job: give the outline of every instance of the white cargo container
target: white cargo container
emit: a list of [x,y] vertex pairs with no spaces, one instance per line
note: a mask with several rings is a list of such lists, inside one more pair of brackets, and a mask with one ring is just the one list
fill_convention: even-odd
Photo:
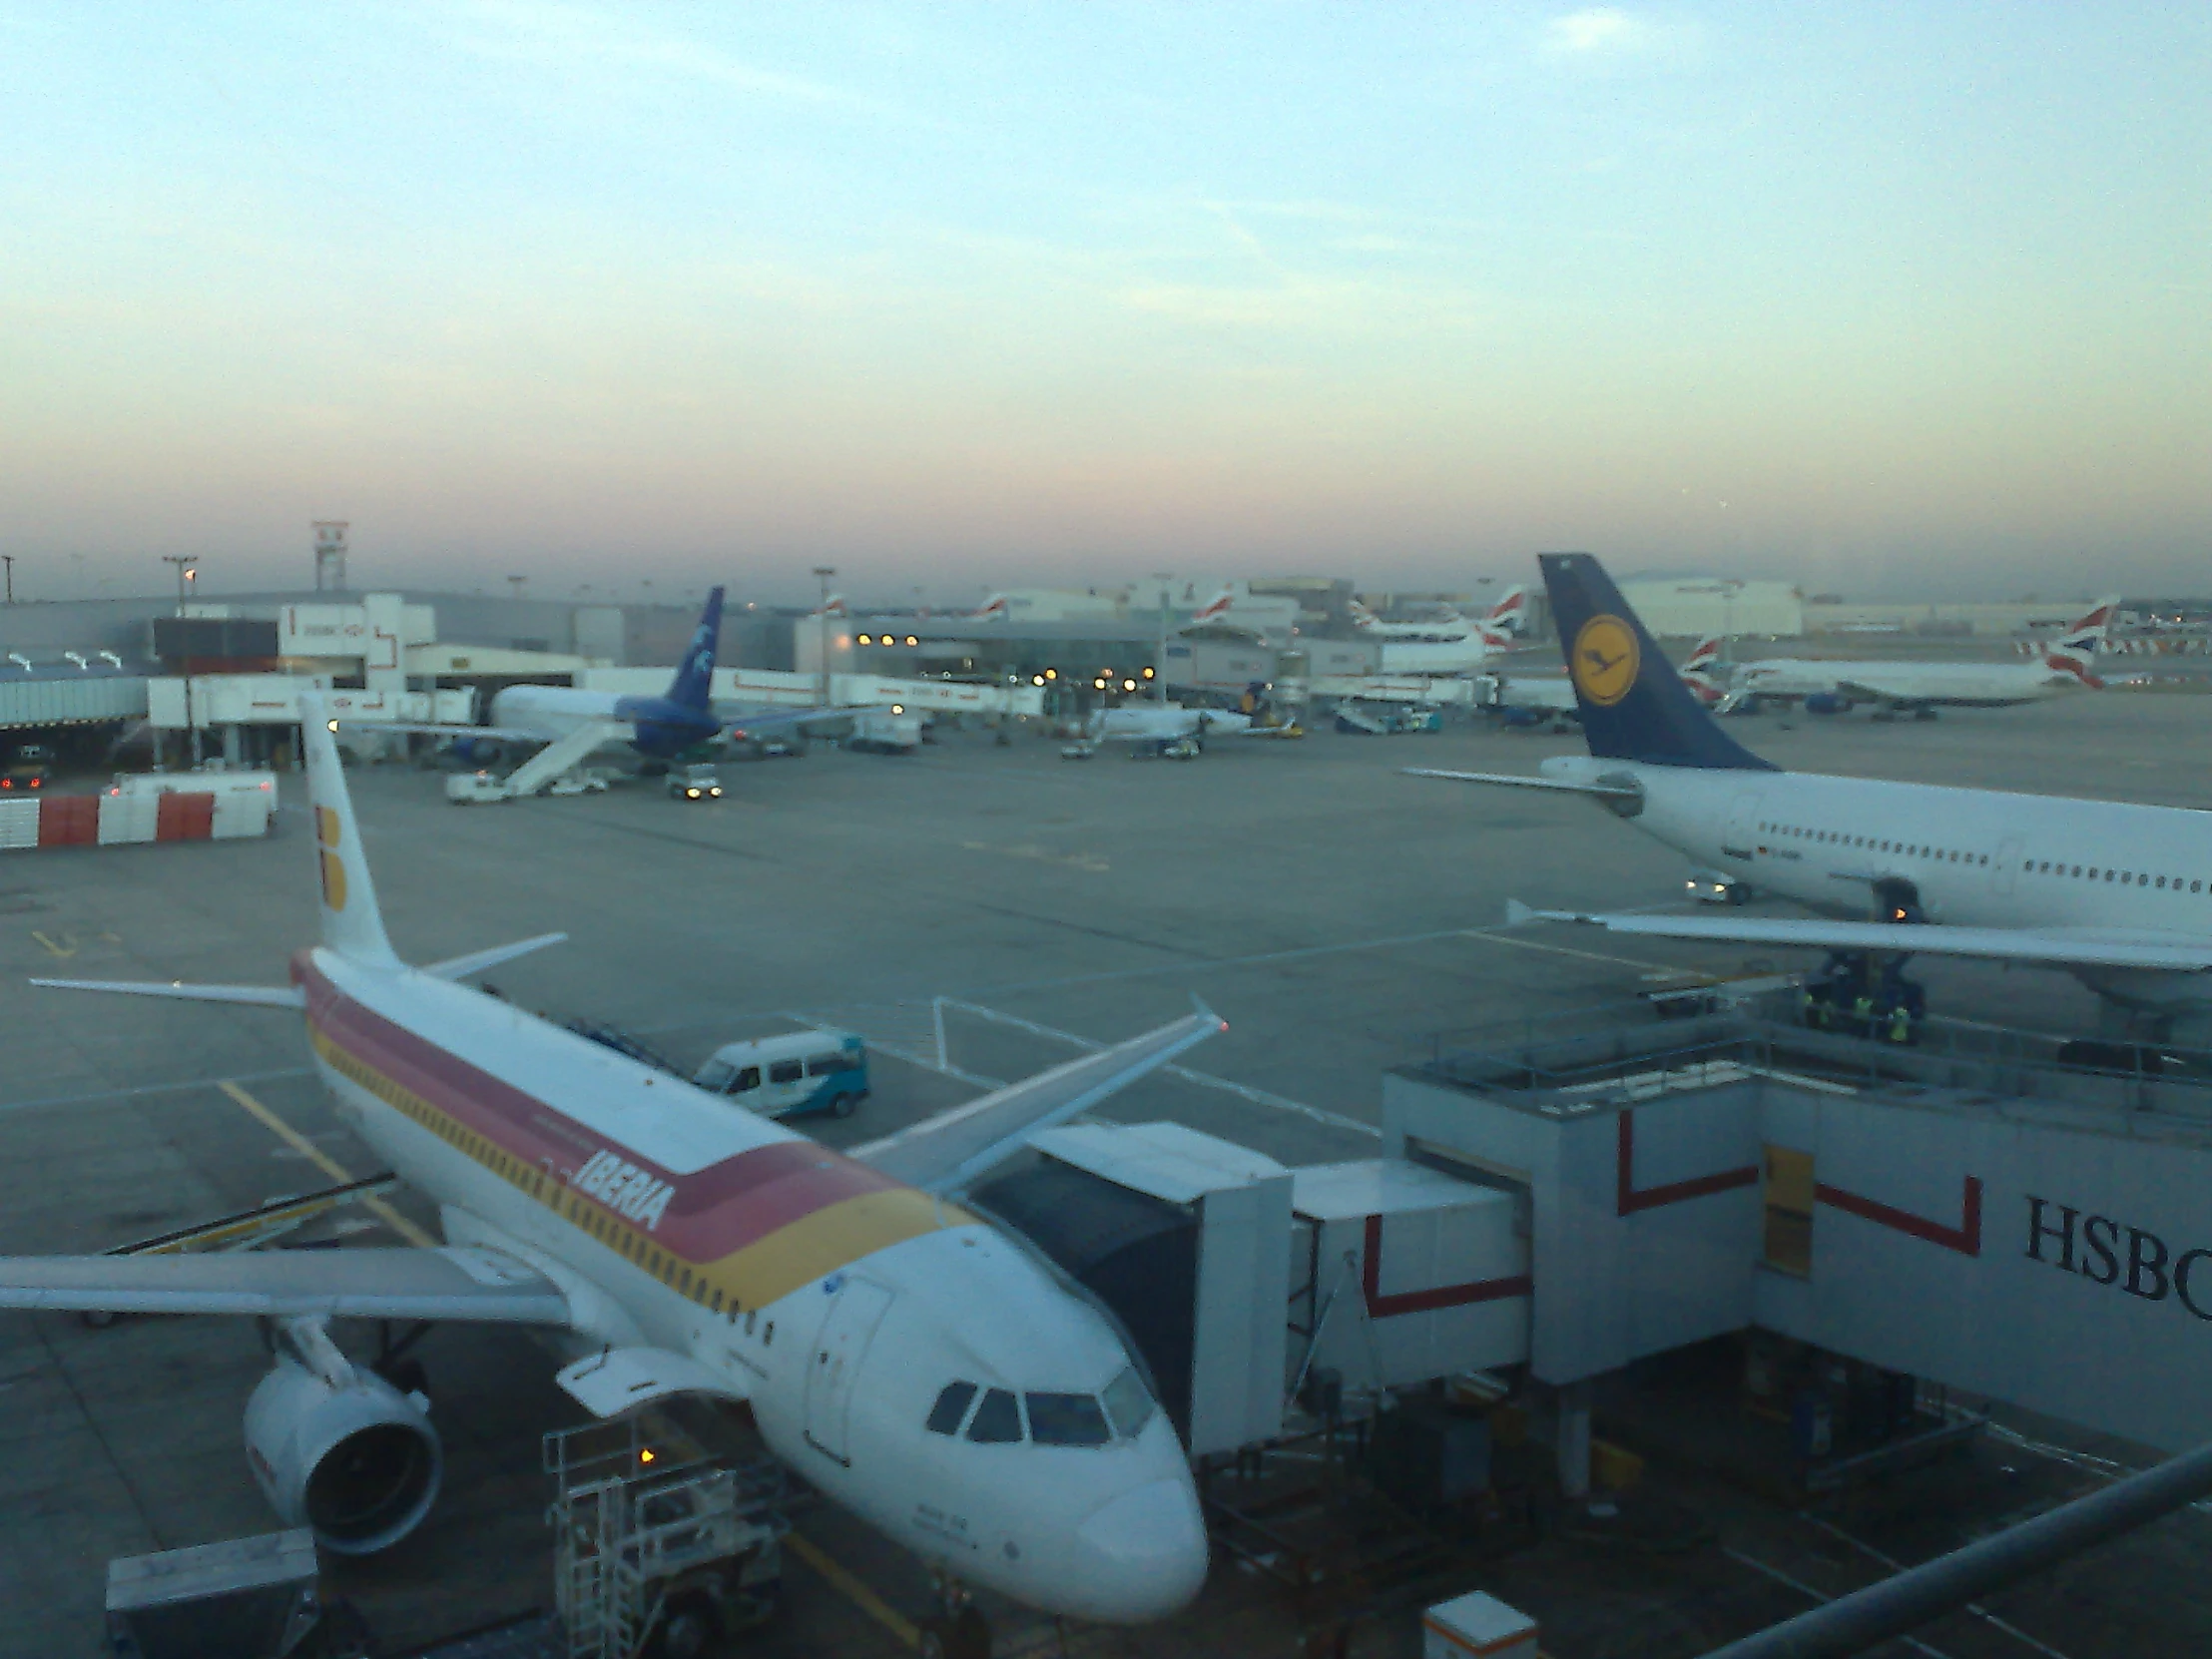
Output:
[[1510,1192],[1466,1182],[1420,1164],[1390,1160],[1370,1160],[1295,1170],[1294,1283],[1307,1287],[1314,1367],[1336,1370],[1349,1390],[1398,1386],[1517,1363],[1527,1357],[1530,1281],[1527,1242],[1516,1228],[1516,1199]]
[[1425,1609],[1422,1621],[1422,1659],[1538,1659],[1539,1626],[1533,1618],[1485,1593],[1473,1592]]
[[39,843],[39,817],[42,803],[36,798],[0,802],[0,848],[36,847]]
[[843,741],[848,750],[885,754],[905,754],[913,752],[921,743],[922,719],[894,704],[890,709],[869,709],[858,712],[853,718],[851,734]]

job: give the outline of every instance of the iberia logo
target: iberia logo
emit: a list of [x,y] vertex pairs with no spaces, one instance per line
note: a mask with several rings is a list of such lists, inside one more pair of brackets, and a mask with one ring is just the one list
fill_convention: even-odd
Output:
[[326,908],[334,912],[343,910],[346,899],[346,882],[343,863],[334,850],[339,838],[339,822],[337,814],[329,808],[317,806],[314,810],[317,837],[320,844],[319,859],[323,897]]
[[1640,665],[1640,654],[1633,629],[1618,617],[1601,614],[1585,622],[1576,636],[1571,657],[1571,676],[1577,692],[1591,704],[1606,708],[1620,703],[1635,683]]

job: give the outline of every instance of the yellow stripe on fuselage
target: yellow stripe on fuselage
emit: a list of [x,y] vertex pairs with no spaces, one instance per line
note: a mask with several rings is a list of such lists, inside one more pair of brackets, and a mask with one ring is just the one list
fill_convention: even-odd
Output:
[[585,1199],[550,1174],[530,1168],[345,1049],[309,1021],[310,1040],[318,1056],[339,1075],[401,1113],[569,1224],[704,1306],[718,1289],[727,1311],[757,1310],[877,1251],[944,1228],[972,1224],[974,1216],[914,1188],[901,1187],[867,1192],[827,1205],[764,1236],[728,1256],[704,1263],[690,1263],[608,1207]]
[[973,1223],[974,1217],[915,1189],[901,1188],[866,1193],[832,1203],[775,1231],[705,1268],[706,1280],[744,1308],[758,1309],[882,1249],[948,1227]]

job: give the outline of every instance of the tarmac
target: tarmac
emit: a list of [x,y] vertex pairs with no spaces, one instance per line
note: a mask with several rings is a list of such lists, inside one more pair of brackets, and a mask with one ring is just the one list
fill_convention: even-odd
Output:
[[[1062,761],[1056,743],[955,732],[911,758],[817,754],[727,767],[721,804],[676,804],[651,788],[456,810],[431,776],[392,764],[353,774],[362,830],[395,945],[424,961],[559,927],[570,940],[490,975],[517,1004],[615,1022],[689,1066],[723,1042],[820,1021],[860,1029],[877,1052],[875,1096],[850,1120],[814,1125],[832,1144],[870,1137],[1207,1001],[1231,1028],[1103,1110],[1114,1120],[1176,1119],[1299,1164],[1371,1156],[1384,1068],[1703,973],[1763,972],[1809,965],[1770,954],[1501,924],[1505,899],[1579,908],[1681,904],[1683,860],[1586,804],[1401,777],[1408,765],[1521,772],[1579,740],[1466,727],[1400,739],[1219,740],[1199,762]],[[321,1097],[295,1019],[277,1012],[31,990],[30,974],[275,983],[315,928],[310,841],[293,776],[272,840],[8,853],[0,872],[0,1001],[11,1043],[0,1085],[0,1252],[91,1252],[376,1168]],[[240,1413],[268,1359],[251,1321],[127,1319],[100,1331],[65,1316],[0,1315],[0,1657],[94,1652],[108,1559],[272,1528],[240,1447]],[[1813,1516],[1681,1466],[1651,1476],[1710,1522],[1718,1542],[1666,1559],[1559,1536],[1464,1568],[1461,1578],[1538,1613],[1560,1659],[1690,1656],[1877,1575],[1873,1554],[1917,1561],[2103,1478],[2096,1461],[2148,1454],[2014,1416],[2012,1437]],[[440,1504],[416,1535],[374,1560],[329,1563],[328,1588],[354,1601],[389,1654],[550,1602],[540,1435],[576,1418],[538,1345],[515,1333],[440,1329],[420,1349],[449,1462]],[[2212,808],[2202,743],[2212,704],[2190,695],[2119,691],[1924,723],[1760,717],[1733,726],[1745,743],[1791,768]],[[2202,1561],[2212,1522],[2192,1511],[1992,1603],[2017,1636],[1963,1615],[1925,1635],[1925,1652],[2113,1659],[2212,1652]],[[802,1510],[784,1619],[737,1650],[772,1656],[907,1652],[928,1588],[912,1559],[833,1509]],[[1315,1622],[1263,1580],[1220,1561],[1199,1606],[1159,1631],[1060,1630],[1015,1608],[993,1607],[1003,1653],[1293,1652]],[[2086,1032],[2095,1004],[2065,975],[1937,963],[1924,973],[1938,1011],[1997,1023]],[[1408,1656],[1419,1650],[1413,1613],[1382,1606],[1353,1627],[1350,1652]],[[381,1240],[385,1225],[366,1215],[340,1225]],[[435,1225],[419,1199],[399,1197],[400,1214]]]

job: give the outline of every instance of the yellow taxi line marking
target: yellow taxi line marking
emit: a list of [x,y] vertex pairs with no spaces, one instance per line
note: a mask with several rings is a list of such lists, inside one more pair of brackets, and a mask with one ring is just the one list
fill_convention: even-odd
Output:
[[[356,1178],[232,1079],[220,1080],[219,1088],[289,1146],[337,1183],[346,1184]],[[436,1248],[437,1240],[378,1198],[365,1199],[362,1206],[397,1234],[419,1248]]]
[[65,932],[62,936],[62,942],[58,942],[40,930],[32,929],[31,936],[55,957],[65,959],[75,954],[78,947],[73,937]]
[[795,1530],[787,1534],[784,1543],[809,1566],[861,1611],[880,1625],[906,1647],[918,1649],[921,1637],[917,1627],[885,1603],[868,1585],[824,1552],[819,1546]]

